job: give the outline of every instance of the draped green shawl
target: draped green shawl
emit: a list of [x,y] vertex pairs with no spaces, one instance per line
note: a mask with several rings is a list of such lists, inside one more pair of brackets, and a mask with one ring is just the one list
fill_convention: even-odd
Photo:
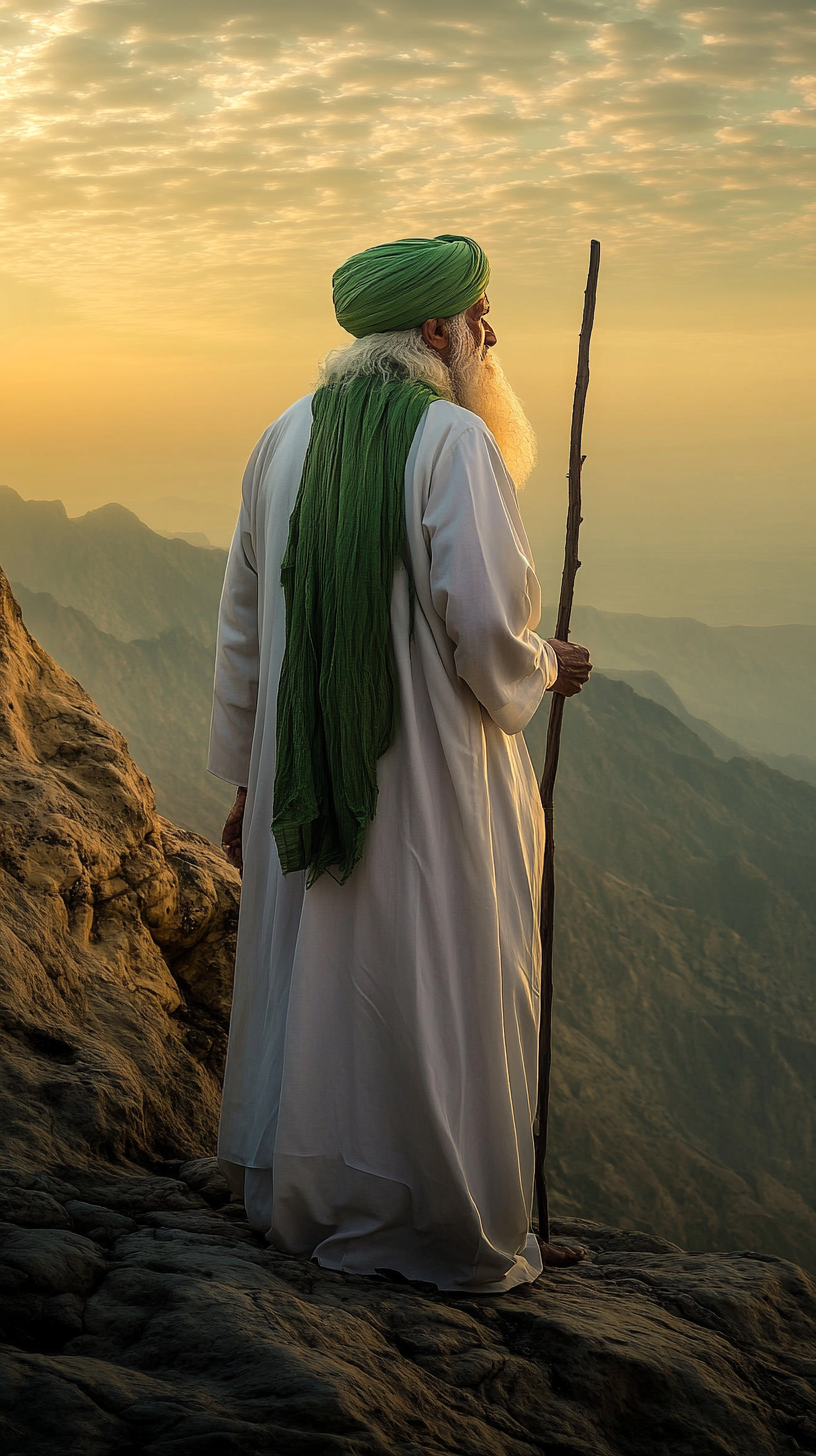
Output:
[[383,381],[369,376],[321,387],[314,396],[312,432],[281,571],[286,607],[287,637],[279,687],[273,829],[283,874],[307,868],[310,885],[331,865],[344,882],[362,854],[367,826],[377,810],[377,761],[393,741],[398,719],[398,697],[390,635],[390,604],[395,566],[403,551],[405,532],[404,473],[408,452],[421,417],[437,393],[428,386],[403,380]]
[[[312,429],[281,569],[286,611],[286,642],[278,691],[273,830],[283,874],[305,869],[309,886],[330,867],[343,883],[362,855],[367,829],[377,807],[377,761],[394,740],[398,718],[398,695],[390,622],[394,571],[405,544],[404,476],[408,454],[421,417],[438,393],[428,385],[399,377],[387,379],[371,375],[325,385],[314,394]],[[447,236],[437,239],[401,240],[352,257],[334,276],[335,305],[339,321],[356,334],[411,327],[431,317],[448,317],[469,307],[483,292],[489,271],[486,256],[471,239]]]

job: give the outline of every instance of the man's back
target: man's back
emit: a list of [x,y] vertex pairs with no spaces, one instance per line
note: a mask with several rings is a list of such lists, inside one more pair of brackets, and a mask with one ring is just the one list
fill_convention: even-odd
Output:
[[[531,1227],[540,950],[537,920],[545,830],[535,780],[521,733],[559,669],[552,649],[534,634],[541,601],[513,485],[495,439],[480,417],[439,394],[453,391],[416,330],[376,335],[329,359],[319,395],[299,401],[266,432],[249,463],[222,601],[210,768],[247,790],[243,822],[243,894],[219,1158],[244,1195],[250,1221],[279,1248],[360,1274],[386,1268],[449,1289],[498,1291],[537,1277],[542,1261]],[[374,805],[360,814],[359,851],[342,830],[366,765],[354,738],[371,741],[368,713],[391,710],[370,698],[370,670],[393,696],[395,726],[377,757]],[[382,551],[392,550],[394,519],[401,549],[386,561],[388,675],[383,676],[372,581],[363,569],[381,532]],[[283,790],[296,808],[302,867],[284,875],[271,826],[281,822]],[[415,371],[431,401],[406,439],[391,408],[415,407]],[[360,691],[359,705],[332,696],[339,648]],[[316,832],[354,850],[345,868],[315,859]],[[296,744],[281,735],[282,674],[288,674],[287,722],[300,736]],[[356,638],[343,641],[324,608],[334,600]],[[378,513],[398,508],[386,538]],[[287,755],[287,782],[275,768],[281,747]],[[280,578],[288,571],[289,615]],[[371,642],[354,623],[371,623]],[[292,656],[295,622],[301,657]]]
[[[230,608],[220,652],[211,768],[250,787],[244,833],[244,896],[237,973],[220,1149],[224,1161],[247,1168],[246,1203],[277,1246],[316,1254],[322,1264],[368,1272],[383,1266],[451,1288],[503,1279],[529,1226],[514,1124],[514,1101],[534,1097],[523,1068],[535,1057],[537,1014],[537,926],[532,885],[539,883],[543,840],[534,777],[519,733],[548,685],[550,664],[528,622],[538,593],[512,488],[484,425],[468,412],[442,401],[429,407],[405,468],[407,543],[416,596],[412,632],[408,574],[401,562],[394,577],[392,628],[400,691],[400,723],[395,742],[378,765],[379,800],[363,858],[345,886],[326,875],[307,892],[302,875],[283,877],[270,847],[275,761],[273,727],[286,624],[279,568],[308,440],[309,399],[296,405],[266,433],[251,468],[224,592]],[[329,1214],[335,1207],[355,1210],[350,1220]],[[383,1226],[376,1240],[368,1230],[375,1217]],[[507,1155],[497,1167],[494,1145]],[[229,670],[239,641],[237,672]]]

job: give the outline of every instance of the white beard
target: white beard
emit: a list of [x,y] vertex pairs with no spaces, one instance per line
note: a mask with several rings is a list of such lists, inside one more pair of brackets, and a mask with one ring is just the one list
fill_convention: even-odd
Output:
[[328,354],[321,367],[318,384],[347,381],[366,375],[391,379],[395,375],[424,381],[461,406],[480,416],[493,434],[509,473],[518,487],[523,485],[534,467],[537,452],[534,432],[521,402],[508,382],[500,365],[488,350],[477,348],[463,313],[447,320],[452,347],[450,365],[443,364],[438,355],[426,345],[420,328],[365,336]]
[[480,416],[493,434],[508,471],[517,487],[521,487],[529,477],[536,462],[537,448],[534,431],[521,402],[507,379],[501,366],[491,353],[476,346],[463,314],[448,320],[452,346],[449,370],[456,403]]

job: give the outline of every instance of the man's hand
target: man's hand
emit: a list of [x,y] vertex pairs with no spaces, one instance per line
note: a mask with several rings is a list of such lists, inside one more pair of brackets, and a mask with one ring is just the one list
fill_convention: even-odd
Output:
[[559,676],[550,691],[568,696],[578,694],[587,682],[592,668],[589,651],[585,647],[551,638],[547,640],[557,655],[559,664]]
[[247,787],[239,787],[237,791],[236,800],[226,820],[222,834],[222,847],[229,863],[242,874],[243,870],[242,841],[243,818],[247,794]]

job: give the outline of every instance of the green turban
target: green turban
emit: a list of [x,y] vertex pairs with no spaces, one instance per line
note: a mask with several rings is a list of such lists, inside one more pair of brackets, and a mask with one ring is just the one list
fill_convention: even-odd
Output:
[[455,235],[441,235],[433,239],[413,238],[375,246],[348,259],[333,275],[333,297],[337,320],[344,329],[358,337],[370,334],[418,327],[430,317],[448,318],[467,310],[483,293],[489,280],[490,268],[485,252],[471,238]]

